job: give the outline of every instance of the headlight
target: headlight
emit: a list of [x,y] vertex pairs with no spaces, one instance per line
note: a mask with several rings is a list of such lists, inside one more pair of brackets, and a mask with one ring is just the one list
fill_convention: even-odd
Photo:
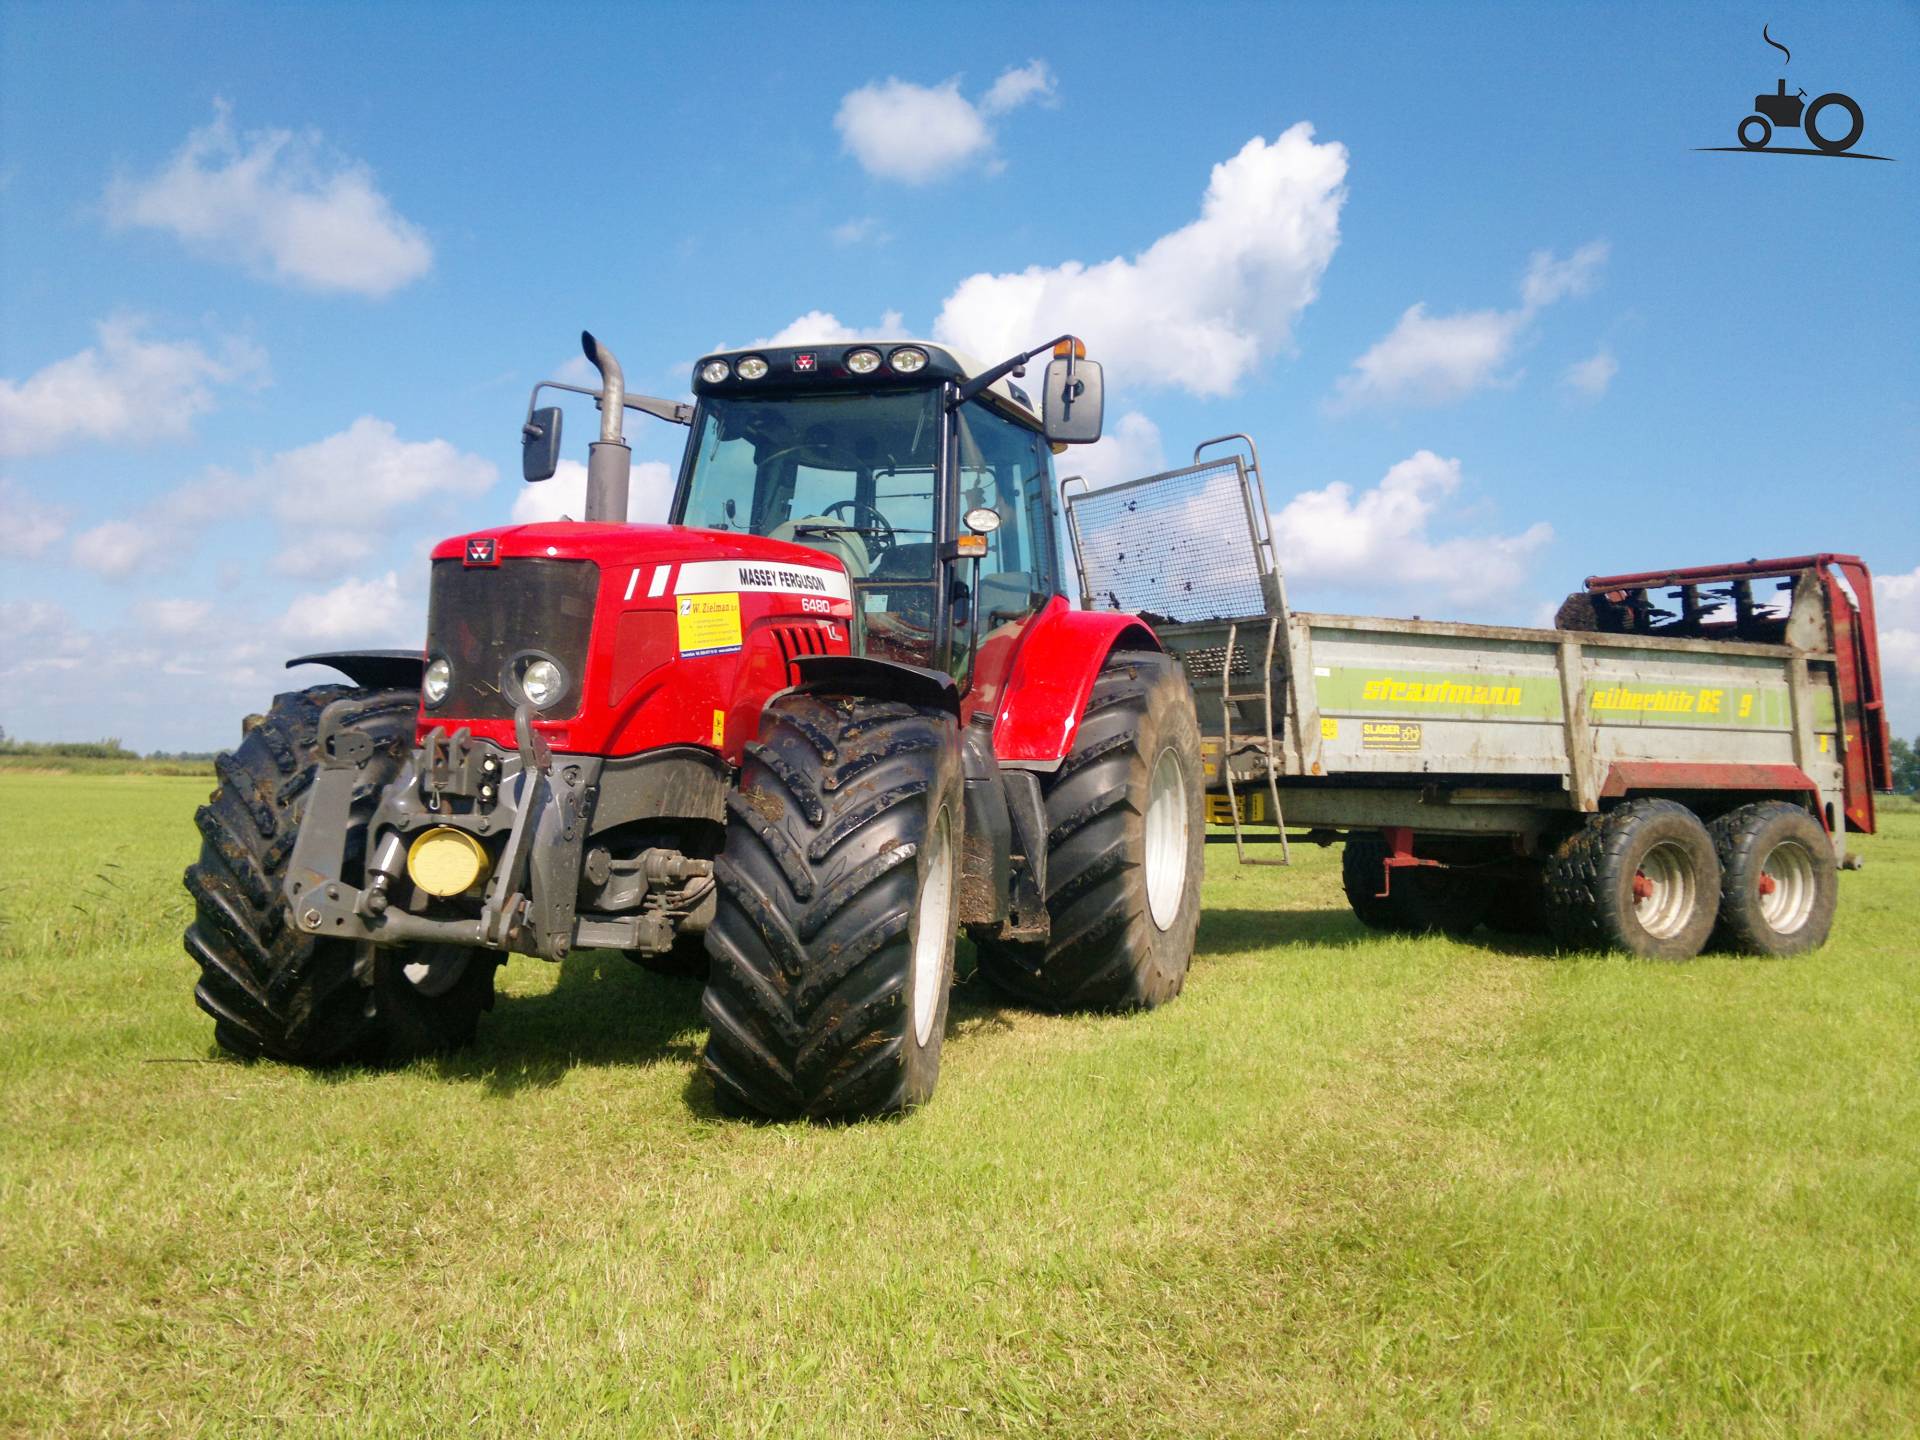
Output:
[[520,675],[520,687],[526,699],[537,709],[545,709],[560,697],[564,687],[564,676],[558,665],[547,659],[535,659],[526,664]]
[[768,362],[761,356],[754,355],[742,358],[735,367],[737,375],[743,380],[756,380],[765,376],[768,371]]
[[444,657],[436,657],[427,666],[423,675],[422,692],[427,705],[432,706],[438,705],[445,699],[450,687],[451,673],[450,662]]
[[923,369],[929,360],[925,351],[914,347],[904,347],[893,351],[888,358],[890,366],[899,373],[910,374]]
[[880,367],[881,357],[877,351],[870,349],[857,349],[847,353],[844,364],[849,371],[857,375],[871,374]]
[[700,370],[701,379],[709,383],[719,383],[729,379],[733,372],[730,363],[723,359],[713,359],[704,363]]

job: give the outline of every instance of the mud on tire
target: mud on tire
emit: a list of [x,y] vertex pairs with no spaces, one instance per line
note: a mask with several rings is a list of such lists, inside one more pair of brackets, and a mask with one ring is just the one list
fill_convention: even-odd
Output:
[[183,877],[197,909],[183,943],[202,971],[194,999],[215,1021],[215,1040],[225,1050],[245,1058],[265,1057],[313,1067],[350,1063],[393,1063],[471,1043],[480,1012],[491,1007],[496,959],[491,952],[442,946],[380,947],[309,937],[294,925],[281,885],[317,765],[316,740],[321,712],[336,701],[350,705],[346,727],[367,734],[376,742],[366,785],[356,789],[345,879],[357,881],[364,845],[364,822],[411,740],[416,692],[329,686],[277,696],[268,714],[250,721],[239,747],[216,760],[217,789],[194,818],[204,840],[199,858]]
[[1186,976],[1197,930],[1204,859],[1203,787],[1198,730],[1191,692],[1178,662],[1156,652],[1120,652],[1111,655],[1096,681],[1069,754],[1043,785],[1048,837],[1047,901],[1051,934],[1044,946],[976,938],[980,970],[995,986],[1024,1001],[1052,1010],[1118,1011],[1154,1007],[1178,995]]
[[706,937],[711,966],[702,1005],[711,1027],[705,1062],[722,1109],[781,1118],[853,1119],[900,1111],[929,1099],[937,1078],[953,965],[956,887],[964,817],[956,722],[945,710],[863,698],[789,693],[766,707],[758,741],[747,746],[739,786],[729,796],[725,848],[716,865],[718,909]]

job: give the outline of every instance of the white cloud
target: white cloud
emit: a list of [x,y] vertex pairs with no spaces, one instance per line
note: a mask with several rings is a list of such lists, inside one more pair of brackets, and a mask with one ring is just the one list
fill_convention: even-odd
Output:
[[1522,301],[1527,310],[1537,310],[1568,296],[1581,296],[1590,292],[1598,282],[1600,272],[1609,257],[1610,247],[1607,242],[1596,240],[1583,245],[1565,260],[1557,260],[1550,251],[1537,251],[1530,257],[1529,268],[1522,285]]
[[1077,261],[1005,274],[976,274],[963,281],[947,299],[935,324],[935,336],[989,362],[1069,329],[1087,341],[1090,355],[1109,365],[1115,384],[1170,385],[1204,397],[1231,393],[1265,356],[1288,345],[1295,317],[1316,297],[1320,279],[1338,243],[1348,152],[1338,143],[1314,144],[1312,126],[1302,122],[1271,141],[1254,137],[1234,157],[1213,167],[1198,219],[1160,239],[1132,259],[1118,257],[1090,265]]
[[831,238],[836,245],[844,247],[859,245],[883,245],[892,238],[877,218],[872,216],[861,216],[844,222],[834,227],[830,233]]
[[63,508],[36,499],[23,487],[11,479],[0,478],[0,553],[22,558],[34,558],[45,552],[65,534],[69,516]]
[[830,312],[816,309],[800,316],[772,335],[756,339],[741,347],[716,347],[720,349],[774,347],[813,344],[837,344],[863,340],[903,338],[904,320],[901,312],[891,310],[884,312],[877,326],[859,327],[846,325]]
[[117,579],[178,565],[192,550],[201,532],[210,524],[248,510],[254,496],[242,480],[225,472],[213,471],[205,478],[173,489],[132,516],[103,522],[75,535],[72,546],[73,562],[106,578]]
[[1003,71],[977,106],[961,94],[957,77],[930,87],[894,78],[865,85],[844,96],[834,119],[844,147],[870,175],[914,185],[924,184],[956,170],[975,158],[991,161],[994,136],[988,118],[1001,116],[1029,100],[1052,98],[1054,86],[1052,74],[1043,61]]
[[426,274],[434,251],[420,228],[397,213],[364,164],[332,153],[315,132],[297,135],[287,130],[234,131],[229,105],[217,100],[213,122],[194,132],[163,169],[145,180],[115,179],[106,193],[108,219],[117,226],[138,226],[169,231],[195,251],[275,279],[317,290],[381,297]]
[[1042,60],[1034,59],[1025,66],[1007,69],[1000,75],[980,102],[979,109],[989,115],[1004,114],[1031,100],[1051,102],[1056,94],[1056,80],[1049,66]]
[[1562,377],[1562,384],[1595,400],[1605,394],[1618,370],[1618,364],[1610,349],[1604,346],[1593,355],[1568,367]]
[[1445,501],[1460,489],[1461,463],[1423,449],[1391,467],[1378,485],[1357,494],[1343,481],[1296,495],[1273,519],[1273,536],[1288,580],[1362,589],[1375,593],[1411,590],[1440,595],[1456,604],[1477,604],[1508,595],[1524,583],[1527,566],[1552,537],[1551,527],[1540,522],[1515,535],[1486,534],[1439,539],[1430,531]]
[[[524,524],[568,518],[578,520],[584,517],[587,474],[586,466],[578,461],[562,460],[553,478],[524,486],[514,501],[511,513],[511,523]],[[658,461],[641,461],[632,466],[629,485],[628,520],[639,523],[665,523],[676,477],[669,465]]]
[[258,492],[273,495],[285,542],[276,563],[283,573],[305,576],[327,575],[372,553],[375,543],[385,539],[377,523],[401,508],[435,497],[467,497],[484,493],[496,482],[498,471],[492,462],[460,451],[447,440],[403,441],[391,422],[364,415],[343,431],[312,444],[275,455],[259,468],[251,483]]
[[1533,254],[1521,285],[1522,305],[1512,310],[1484,309],[1434,317],[1422,301],[1405,310],[1393,330],[1356,360],[1349,373],[1337,382],[1333,410],[1344,411],[1368,405],[1438,405],[1453,402],[1482,387],[1513,383],[1518,377],[1500,373],[1540,310],[1568,296],[1585,294],[1593,288],[1610,250],[1605,242],[1594,240],[1561,261],[1545,250]]
[[1920,566],[1910,573],[1878,576],[1874,581],[1874,596],[1881,662],[1887,685],[1889,722],[1895,733],[1911,740],[1920,734]]
[[413,620],[415,629],[424,629],[424,617],[411,614],[404,606],[398,573],[390,571],[382,576],[366,580],[349,578],[325,590],[298,595],[280,619],[280,630],[291,639],[329,643],[352,641],[366,643],[393,639]]
[[159,599],[143,602],[140,608],[140,618],[152,631],[172,637],[188,636],[204,631],[213,611],[212,602],[205,600],[183,599]]
[[1150,418],[1140,412],[1127,412],[1115,422],[1106,425],[1101,439],[1091,445],[1077,446],[1055,462],[1061,477],[1078,473],[1097,488],[1158,473],[1166,467],[1161,431]]
[[52,363],[20,382],[0,378],[0,454],[23,455],[52,451],[71,441],[124,442],[188,438],[193,420],[214,407],[214,385],[265,382],[265,354],[246,341],[229,336],[214,355],[192,341],[165,341],[144,339],[145,323],[123,314],[98,323],[98,344]]

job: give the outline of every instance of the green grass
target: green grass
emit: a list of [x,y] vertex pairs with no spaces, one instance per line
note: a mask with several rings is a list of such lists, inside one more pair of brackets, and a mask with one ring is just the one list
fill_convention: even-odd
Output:
[[0,776],[0,1433],[911,1435],[1900,1435],[1920,1430],[1920,906],[1920,814],[1896,813],[1844,884],[1840,926],[1823,953],[1786,962],[1713,957],[1679,967],[1363,934],[1340,904],[1334,854],[1305,850],[1295,871],[1238,870],[1214,847],[1199,952],[1185,996],[1148,1017],[1058,1020],[1005,1007],[970,983],[957,996],[939,1097],[905,1122],[833,1129],[721,1121],[698,1074],[698,989],[592,953],[556,969],[516,959],[474,1053],[396,1073],[319,1076],[214,1058],[177,939],[201,779]]

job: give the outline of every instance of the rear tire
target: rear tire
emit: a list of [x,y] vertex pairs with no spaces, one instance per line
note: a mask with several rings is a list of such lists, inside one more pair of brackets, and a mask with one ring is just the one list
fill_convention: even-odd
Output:
[[202,969],[195,1000],[215,1021],[215,1042],[237,1057],[267,1057],[313,1068],[348,1063],[390,1064],[472,1043],[481,1011],[491,1008],[497,959],[493,952],[449,946],[373,947],[362,942],[310,938],[296,927],[282,890],[286,867],[317,767],[317,730],[322,710],[339,700],[354,706],[346,725],[375,741],[366,783],[356,791],[344,879],[358,881],[366,819],[412,738],[417,693],[333,686],[280,695],[266,716],[250,722],[239,748],[215,761],[220,785],[195,817],[204,840],[200,857],[183,877],[197,907],[184,946]]
[[1709,829],[1722,867],[1719,920],[1713,939],[1718,947],[1756,955],[1785,956],[1818,949],[1828,937],[1838,901],[1838,873],[1829,836],[1806,809],[1780,800],[1745,805],[1719,818]]
[[1706,829],[1690,810],[1670,800],[1644,797],[1595,816],[1559,846],[1546,867],[1547,913],[1554,937],[1568,950],[1622,950],[1642,958],[1686,960],[1698,954],[1714,928],[1721,892],[1720,864]]
[[853,1119],[900,1111],[927,1101],[935,1089],[952,978],[963,807],[956,722],[947,711],[867,698],[790,694],[769,703],[729,804],[724,852],[716,863],[717,911],[706,937],[712,964],[702,1004],[711,1026],[705,1061],[722,1110],[781,1118]]
[[1023,1001],[1050,1010],[1122,1011],[1155,1007],[1177,996],[1186,978],[1198,923],[1205,840],[1199,734],[1191,692],[1179,664],[1158,652],[1115,652],[1097,677],[1068,756],[1043,785],[1048,840],[1047,901],[1051,936],[1043,945],[975,938],[980,970],[996,987]]

